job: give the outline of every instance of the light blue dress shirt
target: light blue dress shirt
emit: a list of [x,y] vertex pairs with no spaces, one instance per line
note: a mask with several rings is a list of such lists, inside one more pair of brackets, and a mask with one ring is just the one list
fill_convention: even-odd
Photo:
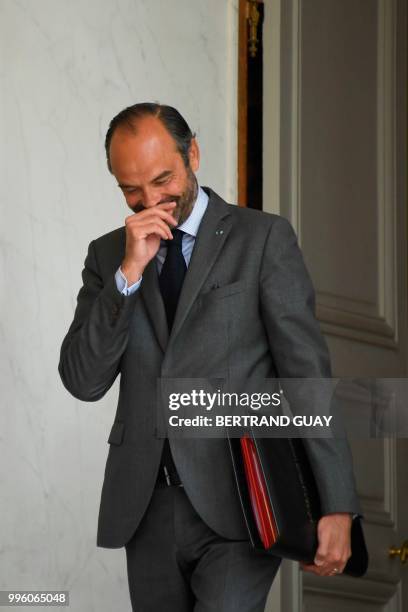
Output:
[[[192,211],[189,216],[178,228],[184,232],[182,243],[182,250],[184,258],[188,267],[198,231],[202,218],[207,208],[208,202],[208,196],[200,186],[199,188],[197,198],[194,204]],[[117,288],[122,294],[127,296],[132,294],[139,289],[142,282],[143,277],[128,287],[127,279],[123,274],[120,266],[115,274],[115,279]],[[167,252],[167,247],[166,243],[163,239],[156,257],[156,261],[159,275],[160,274]]]

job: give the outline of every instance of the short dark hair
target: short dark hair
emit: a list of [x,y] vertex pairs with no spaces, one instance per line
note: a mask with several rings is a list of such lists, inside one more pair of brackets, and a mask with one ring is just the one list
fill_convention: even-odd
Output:
[[125,127],[133,131],[138,120],[144,117],[149,116],[157,117],[168,131],[173,138],[175,142],[177,149],[181,155],[185,166],[189,167],[189,159],[188,155],[190,148],[192,139],[195,137],[187,123],[180,113],[173,107],[156,103],[145,102],[135,104],[124,109],[117,114],[111,121],[106,134],[105,143],[105,147],[108,169],[112,172],[109,153],[112,137],[116,129],[120,127]]

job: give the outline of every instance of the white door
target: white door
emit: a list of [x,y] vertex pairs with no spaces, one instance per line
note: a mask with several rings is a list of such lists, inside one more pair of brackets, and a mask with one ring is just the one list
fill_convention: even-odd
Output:
[[[358,378],[395,378],[407,376],[407,179],[406,156],[407,124],[406,88],[407,50],[406,44],[407,0],[265,0],[264,49],[265,79],[264,122],[265,158],[264,209],[287,216],[296,229],[316,290],[318,316],[330,347],[334,376]],[[297,564],[285,563],[270,596],[268,610],[319,612],[366,612],[382,611],[405,612],[408,608],[408,563],[404,566],[397,555],[391,560],[388,552],[390,547],[399,548],[408,537],[408,440],[362,438],[351,438],[358,486],[365,518],[365,528],[371,560],[367,577],[361,580],[342,577],[327,579],[299,574]],[[352,400],[344,401],[346,413],[357,409]]]

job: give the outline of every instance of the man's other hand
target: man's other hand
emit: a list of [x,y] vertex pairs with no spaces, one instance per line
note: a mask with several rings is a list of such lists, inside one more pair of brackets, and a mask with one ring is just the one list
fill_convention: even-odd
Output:
[[349,513],[334,513],[323,516],[318,523],[318,547],[313,564],[309,565],[304,564],[300,564],[303,570],[322,576],[332,576],[341,574],[351,554],[351,546],[350,537],[352,521],[352,515]]

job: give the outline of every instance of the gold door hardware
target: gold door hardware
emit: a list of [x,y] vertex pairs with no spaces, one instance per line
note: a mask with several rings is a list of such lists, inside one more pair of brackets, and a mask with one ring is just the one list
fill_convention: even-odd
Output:
[[258,36],[258,28],[260,17],[260,13],[257,6],[259,0],[248,0],[247,5],[248,36],[248,44],[249,54],[252,58],[256,57],[258,46],[259,41]]
[[389,548],[389,556],[390,558],[399,557],[401,562],[401,563],[405,564],[407,562],[408,558],[408,540],[407,540],[403,542],[403,544],[399,547],[395,547],[393,546]]

